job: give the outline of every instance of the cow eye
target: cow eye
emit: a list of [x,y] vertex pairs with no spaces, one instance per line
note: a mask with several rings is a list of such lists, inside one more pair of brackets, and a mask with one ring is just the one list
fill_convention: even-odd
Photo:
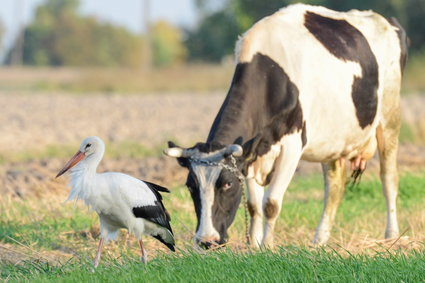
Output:
[[222,188],[225,192],[226,191],[229,190],[232,186],[232,182],[228,182],[224,184]]

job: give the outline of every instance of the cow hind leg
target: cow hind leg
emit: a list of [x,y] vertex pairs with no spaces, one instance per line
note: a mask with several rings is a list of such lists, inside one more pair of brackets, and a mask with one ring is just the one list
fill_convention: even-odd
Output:
[[264,234],[262,246],[269,248],[273,248],[274,244],[273,233],[275,223],[279,215],[284,194],[294,174],[302,154],[302,146],[300,137],[297,135],[293,135],[285,138],[282,148],[282,151],[275,164],[275,175],[272,180],[269,187],[264,196],[263,201],[263,208],[265,219]]
[[320,245],[324,244],[328,241],[337,210],[343,197],[345,188],[346,174],[345,163],[345,159],[339,159],[326,164],[322,164],[323,173],[324,177],[325,191],[324,202],[324,207],[320,222],[318,226],[312,243]]
[[397,219],[396,202],[398,191],[398,178],[397,163],[398,141],[398,137],[400,125],[399,118],[397,122],[396,119],[397,115],[394,115],[392,123],[378,125],[377,134],[378,148],[380,160],[380,177],[381,179],[383,192],[386,200],[387,210],[387,221],[385,233],[385,238],[394,238],[399,235],[399,231]]

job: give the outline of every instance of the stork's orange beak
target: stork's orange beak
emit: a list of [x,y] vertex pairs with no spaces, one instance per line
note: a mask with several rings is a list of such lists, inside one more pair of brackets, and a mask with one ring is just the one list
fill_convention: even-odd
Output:
[[83,152],[79,151],[66,163],[66,164],[63,168],[56,176],[56,178],[57,178],[63,174],[78,163],[83,159],[84,159],[85,155]]

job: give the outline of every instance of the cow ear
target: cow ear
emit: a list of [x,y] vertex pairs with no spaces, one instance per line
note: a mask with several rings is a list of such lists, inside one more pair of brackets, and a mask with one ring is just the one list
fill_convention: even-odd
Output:
[[178,163],[181,167],[188,168],[189,168],[190,164],[188,159],[183,157],[178,157],[180,158],[176,158]]
[[170,141],[167,142],[169,148],[178,147],[174,142]]
[[244,143],[243,148],[243,159],[248,163],[255,160],[257,156],[256,151],[256,149],[261,140],[261,133],[259,133],[253,138]]
[[242,146],[243,140],[244,139],[240,136],[237,138],[236,138],[234,142],[233,143],[233,144],[237,144]]

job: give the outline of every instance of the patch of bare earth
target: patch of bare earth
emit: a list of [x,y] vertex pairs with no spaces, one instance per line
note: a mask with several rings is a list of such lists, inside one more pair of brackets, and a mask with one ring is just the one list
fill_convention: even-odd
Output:
[[[12,154],[28,150],[39,150],[51,145],[74,145],[76,150],[83,138],[92,135],[97,135],[109,143],[118,143],[128,141],[136,141],[148,147],[166,147],[166,140],[176,140],[183,146],[190,146],[199,141],[204,141],[215,116],[224,98],[224,94],[215,93],[207,95],[198,95],[194,94],[126,96],[102,95],[85,96],[26,94],[0,93],[0,105],[7,105],[0,113],[0,153]],[[4,176],[0,181],[0,194],[32,195],[40,190],[53,189],[60,182],[52,179],[67,160],[63,158],[42,158],[38,160],[0,164],[0,175]],[[103,160],[98,171],[118,171],[130,174],[139,178],[153,181],[166,185],[183,184],[186,172],[179,167],[174,159],[163,157],[150,157],[146,158],[124,158]],[[399,166],[401,171],[420,170],[425,166],[425,146],[415,145],[401,145],[399,153]],[[418,105],[425,105],[425,100],[421,97],[407,97],[402,100],[403,117],[405,121],[417,124],[425,120],[425,114]],[[301,174],[320,171],[320,165],[301,161],[298,171]],[[375,157],[368,165],[368,172],[377,172],[378,163]]]

